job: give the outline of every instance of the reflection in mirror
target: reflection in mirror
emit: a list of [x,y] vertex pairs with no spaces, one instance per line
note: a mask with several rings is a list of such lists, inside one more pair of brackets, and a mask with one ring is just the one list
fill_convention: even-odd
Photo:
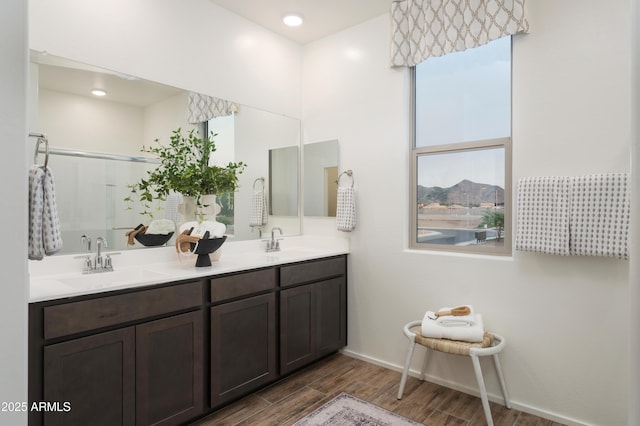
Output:
[[298,216],[298,147],[293,146],[291,147],[273,149],[269,150],[269,183],[270,181],[269,200],[270,214],[276,216]]
[[304,150],[303,155],[304,188],[303,192],[304,196],[304,216],[325,216],[336,217],[337,195],[337,186],[339,159],[339,153],[338,140],[331,140],[322,142],[307,144],[303,146]]
[[[30,74],[32,91],[29,104],[29,131],[47,134],[51,148],[89,154],[102,153],[141,158],[141,147],[153,145],[155,139],[167,144],[172,131],[178,128],[187,131],[195,127],[187,123],[187,91],[56,57],[32,51]],[[126,247],[125,228],[130,229],[150,219],[128,210],[124,199],[129,193],[127,185],[138,181],[153,164],[93,158],[54,155],[48,160],[56,185],[56,197],[60,215],[64,247],[60,254],[71,254],[85,251],[79,244],[79,235],[86,234],[94,239],[101,235],[109,241],[109,250],[121,250]],[[241,105],[235,116],[216,118],[217,122],[209,123],[209,130],[219,134],[215,139],[217,150],[213,160],[217,162],[242,161],[249,165],[240,177],[240,189],[234,196],[234,224],[230,241],[259,238],[259,234],[248,227],[248,219],[252,182],[258,176],[268,177],[269,148],[300,145],[300,121],[295,119]],[[288,236],[300,234],[300,219],[297,215],[280,222],[270,216],[268,227],[281,226]],[[96,99],[90,92],[94,88],[104,89],[108,95]],[[166,213],[159,212],[155,218],[163,218]],[[264,143],[266,134],[271,144]],[[143,248],[136,242],[135,248]]]

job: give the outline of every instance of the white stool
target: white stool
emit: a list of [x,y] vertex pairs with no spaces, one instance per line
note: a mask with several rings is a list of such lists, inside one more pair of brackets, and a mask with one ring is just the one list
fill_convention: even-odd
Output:
[[399,388],[398,397],[401,400],[416,343],[427,348],[420,376],[420,380],[424,381],[429,349],[445,353],[470,356],[472,361],[476,377],[480,390],[481,399],[488,426],[493,426],[493,422],[486,390],[478,357],[492,355],[499,380],[506,407],[511,408],[498,355],[506,344],[505,339],[496,334],[485,333],[483,342],[474,343],[444,339],[428,338],[421,335],[421,319],[406,324],[403,330],[410,342],[407,356]]

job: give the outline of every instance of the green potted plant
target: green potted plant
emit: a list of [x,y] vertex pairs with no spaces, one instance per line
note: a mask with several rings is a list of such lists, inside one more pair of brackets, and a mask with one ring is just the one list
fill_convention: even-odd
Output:
[[198,137],[195,130],[189,131],[185,137],[180,128],[173,131],[168,145],[161,145],[156,138],[157,146],[143,147],[142,152],[156,154],[160,161],[159,167],[147,172],[147,176],[136,183],[129,185],[132,194],[125,199],[131,209],[131,203],[140,202],[145,210],[141,214],[153,217],[152,201],[157,200],[164,200],[172,192],[180,193],[185,197],[193,197],[198,208],[208,207],[203,197],[207,195],[219,196],[223,194],[236,191],[239,185],[238,177],[247,165],[242,162],[231,162],[224,166],[210,165],[210,159],[216,148],[213,138],[218,135],[212,132],[209,137],[203,138]]

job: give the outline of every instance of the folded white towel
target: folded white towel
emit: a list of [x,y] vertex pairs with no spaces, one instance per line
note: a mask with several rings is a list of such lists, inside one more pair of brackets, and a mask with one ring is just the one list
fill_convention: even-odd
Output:
[[264,190],[260,189],[254,191],[251,201],[249,215],[249,226],[261,226],[266,225],[268,221],[267,202]]
[[338,187],[337,192],[337,208],[336,217],[337,229],[341,231],[349,232],[356,228],[356,212],[354,190],[350,185],[349,187]]
[[175,231],[175,224],[172,220],[166,219],[158,219],[150,222],[150,223],[145,233],[148,234],[160,234],[165,235]]
[[[437,323],[443,326],[448,327],[465,326],[463,327],[471,326],[475,325],[477,320],[476,315],[472,306],[470,305],[458,305],[461,306],[466,306],[470,309],[470,313],[467,315],[456,316],[450,315],[439,316],[436,320]],[[442,307],[438,312],[448,311],[452,308],[448,307]]]
[[56,253],[61,250],[63,245],[59,218],[58,216],[55,195],[53,176],[49,168],[37,165],[33,165],[29,171],[29,250],[28,255],[29,259],[38,260],[42,260],[45,255],[51,255]]
[[453,340],[472,342],[483,342],[484,330],[481,314],[475,314],[475,324],[470,326],[460,327],[450,327],[439,324],[434,318],[434,312],[430,311],[427,311],[424,316],[421,327],[421,333],[424,337],[435,338],[443,338]]

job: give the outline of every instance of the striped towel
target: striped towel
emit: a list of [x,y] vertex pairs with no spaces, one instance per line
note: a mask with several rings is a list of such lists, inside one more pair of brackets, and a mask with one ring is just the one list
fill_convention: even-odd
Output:
[[630,186],[627,173],[612,173],[572,177],[570,181],[571,189],[571,207],[570,224],[571,228],[570,243],[570,251],[572,255],[614,257],[621,259],[628,259],[629,253],[630,201]]
[[562,176],[548,176],[546,177],[528,177],[519,180],[517,191],[517,213],[516,217],[517,227],[515,238],[515,250],[535,252],[558,255],[569,255],[569,223],[570,201],[569,178]]
[[351,187],[338,187],[337,192],[337,210],[336,215],[337,229],[340,231],[349,232],[356,228],[356,213],[354,189]]
[[28,258],[34,260],[42,260],[45,255],[51,255],[56,253],[61,250],[63,245],[59,218],[56,205],[53,176],[49,168],[38,165],[33,165],[29,171],[29,209]]
[[262,226],[267,224],[268,220],[268,215],[267,202],[264,190],[262,189],[256,189],[252,195],[249,216],[249,226]]

